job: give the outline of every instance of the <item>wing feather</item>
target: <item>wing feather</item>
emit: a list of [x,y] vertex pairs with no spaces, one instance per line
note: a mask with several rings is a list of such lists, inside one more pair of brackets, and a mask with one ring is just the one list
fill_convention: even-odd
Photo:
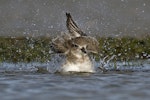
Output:
[[81,31],[81,30],[73,20],[71,15],[69,14],[71,13],[66,13],[67,20],[66,23],[67,29],[69,30],[69,34],[70,32],[74,37],[85,36],[87,35]]

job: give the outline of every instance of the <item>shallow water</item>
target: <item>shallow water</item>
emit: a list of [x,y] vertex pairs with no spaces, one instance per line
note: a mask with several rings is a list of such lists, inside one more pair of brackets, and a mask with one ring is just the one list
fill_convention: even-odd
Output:
[[[1,100],[54,100],[52,99],[61,100],[93,100],[91,99],[100,100],[128,100],[149,100],[150,96],[150,77],[149,79],[150,73],[150,65],[149,61],[147,61],[141,66],[141,70],[137,67],[138,70],[134,70],[137,68],[131,68],[131,66],[125,66],[130,68],[131,70],[125,71],[127,70],[116,71],[98,72],[94,74],[76,74],[66,75],[50,73],[43,73],[37,72],[37,66],[44,66],[42,67],[48,66],[48,64],[32,63],[25,64],[21,63],[16,64],[4,63],[0,64],[0,96]],[[117,65],[121,67],[121,65],[121,63]],[[123,63],[122,67],[124,67]]]

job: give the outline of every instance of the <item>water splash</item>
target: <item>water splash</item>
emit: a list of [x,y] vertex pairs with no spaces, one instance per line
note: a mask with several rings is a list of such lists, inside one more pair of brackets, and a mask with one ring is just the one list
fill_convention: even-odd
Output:
[[58,71],[59,71],[60,68],[65,59],[65,56],[62,54],[54,54],[51,56],[51,60],[46,64],[48,64],[47,69],[49,72],[54,73]]
[[[0,73],[25,73],[34,73],[32,72],[39,73],[54,73],[60,70],[60,68],[63,63],[65,59],[65,56],[61,54],[52,54],[50,61],[49,61],[45,63],[36,62],[26,63],[22,62],[16,63],[8,63],[6,62],[0,63]],[[150,66],[149,68],[150,63],[149,62],[150,60],[142,60],[126,62],[118,61],[115,60],[116,55],[112,55],[114,56],[107,56],[103,58],[102,57],[99,61],[95,61],[95,57],[90,58],[95,66],[97,72],[101,72],[114,71],[146,71],[150,71]]]
[[109,59],[109,56],[107,56],[99,60],[98,64],[98,68],[103,72],[103,71],[107,71],[109,69],[116,68],[116,64],[113,65],[109,62],[111,61],[117,56],[115,55],[111,56]]

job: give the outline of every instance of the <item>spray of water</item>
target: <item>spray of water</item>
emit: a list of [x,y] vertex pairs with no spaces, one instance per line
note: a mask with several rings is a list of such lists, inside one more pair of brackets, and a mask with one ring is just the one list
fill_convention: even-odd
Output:
[[58,71],[59,71],[60,68],[62,64],[65,60],[65,56],[62,54],[52,54],[51,59],[47,64],[48,64],[47,69],[49,72],[54,73]]
[[96,63],[98,63],[98,68],[103,72],[108,70],[112,68],[115,68],[116,67],[115,63],[113,66],[110,62],[111,61],[117,56],[115,55],[111,56],[109,59],[109,56],[107,56],[99,60],[100,61]]

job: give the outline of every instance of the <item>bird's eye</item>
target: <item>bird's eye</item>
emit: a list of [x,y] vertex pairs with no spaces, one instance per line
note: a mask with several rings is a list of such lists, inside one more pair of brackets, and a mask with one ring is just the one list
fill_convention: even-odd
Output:
[[77,47],[79,46],[75,44],[74,46]]
[[74,44],[72,44],[72,47],[78,47],[78,45]]

